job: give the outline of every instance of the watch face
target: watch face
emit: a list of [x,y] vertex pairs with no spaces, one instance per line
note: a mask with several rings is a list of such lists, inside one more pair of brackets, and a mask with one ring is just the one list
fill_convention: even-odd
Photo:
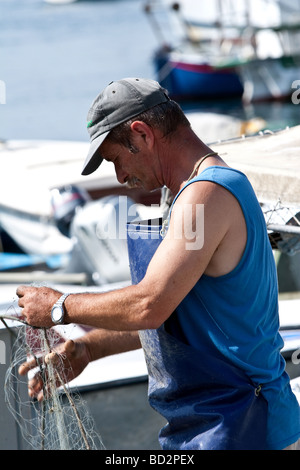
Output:
[[52,320],[55,322],[59,322],[61,320],[63,312],[62,311],[61,307],[57,307],[59,306],[52,308]]

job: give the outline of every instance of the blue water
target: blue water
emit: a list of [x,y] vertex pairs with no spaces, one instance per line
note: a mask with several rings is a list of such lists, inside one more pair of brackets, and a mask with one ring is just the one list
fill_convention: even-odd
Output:
[[143,0],[80,2],[68,5],[49,5],[40,0],[0,0],[0,79],[6,83],[6,104],[0,105],[0,138],[8,139],[31,138],[87,140],[86,117],[89,106],[97,94],[111,81],[127,76],[145,76],[153,78],[153,71],[151,57],[157,42],[142,8]]
[[[144,0],[83,1],[67,5],[50,5],[41,0],[0,0],[0,78],[6,87],[6,103],[0,105],[0,139],[54,139],[87,141],[86,120],[87,111],[93,99],[110,81],[129,76],[140,76],[155,78],[152,56],[158,41],[143,10]],[[300,123],[300,107],[289,103],[264,104],[244,109],[239,102],[229,103],[197,103],[192,106],[203,110],[221,112],[244,118],[259,116],[264,118],[270,128],[275,129]]]

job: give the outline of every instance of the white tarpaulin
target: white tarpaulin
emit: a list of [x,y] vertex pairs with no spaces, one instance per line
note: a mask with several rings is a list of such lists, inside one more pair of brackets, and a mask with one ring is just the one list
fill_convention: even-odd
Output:
[[251,182],[257,195],[260,200],[276,200],[280,199],[282,203],[300,206],[300,126],[296,126],[276,133],[264,133],[257,136],[241,138],[230,141],[212,144],[209,146],[215,151],[219,152],[220,156],[231,166],[245,173]]

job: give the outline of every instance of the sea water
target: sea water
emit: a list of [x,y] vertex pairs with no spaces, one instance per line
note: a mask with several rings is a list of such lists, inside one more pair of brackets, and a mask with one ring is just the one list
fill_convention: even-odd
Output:
[[[88,141],[88,135],[86,129],[86,117],[90,104],[99,92],[110,82],[124,77],[135,76],[156,78],[153,62],[154,51],[160,44],[160,39],[152,28],[144,10],[145,0],[108,0],[80,1],[70,4],[58,5],[50,4],[42,0],[0,0],[0,82],[1,86],[0,113],[0,139],[42,139]],[[274,130],[300,124],[300,105],[296,105],[289,101],[285,103],[266,103],[244,108],[239,101],[232,102],[192,103],[183,106],[185,110],[191,107],[203,111],[223,113],[244,119],[259,117],[265,119],[268,128]],[[167,32],[163,31],[167,39]]]
[[0,106],[0,139],[41,139],[88,140],[88,134],[86,130],[86,117],[90,104],[99,92],[111,81],[130,76],[142,76],[154,78],[154,71],[151,58],[157,43],[143,9],[143,1],[135,0],[85,1],[62,5],[48,4],[42,0],[0,0],[0,78],[6,87],[6,102]]

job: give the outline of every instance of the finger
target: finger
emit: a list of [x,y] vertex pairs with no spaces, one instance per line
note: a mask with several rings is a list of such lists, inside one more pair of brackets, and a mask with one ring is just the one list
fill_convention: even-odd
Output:
[[38,363],[36,359],[37,358],[34,358],[30,360],[21,364],[18,370],[18,373],[21,375],[25,375],[31,370],[37,367],[42,360],[41,359]]
[[39,394],[38,393],[37,398],[38,402],[41,402],[43,400],[44,396],[43,390],[41,390]]
[[23,296],[25,292],[26,288],[26,286],[24,285],[20,285],[16,290],[16,294],[19,298]]
[[36,374],[28,383],[28,393],[31,398],[37,397],[42,390],[43,392],[44,383],[40,375],[41,374]]
[[53,351],[45,356],[45,363],[48,364],[52,363],[50,364],[56,365],[61,362],[62,359],[64,359],[74,353],[76,347],[74,341],[72,340],[67,340],[63,345],[58,351]]
[[42,388],[37,391],[31,390],[33,389],[28,389],[28,393],[29,397],[33,399],[37,399],[39,402],[43,400],[44,396],[44,389]]
[[59,354],[54,351],[45,356],[45,362],[48,366],[48,364],[56,365],[59,361],[60,357]]
[[70,354],[74,353],[75,349],[75,342],[72,340],[67,340],[64,346],[66,354]]

